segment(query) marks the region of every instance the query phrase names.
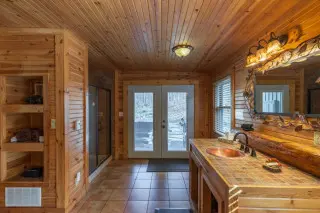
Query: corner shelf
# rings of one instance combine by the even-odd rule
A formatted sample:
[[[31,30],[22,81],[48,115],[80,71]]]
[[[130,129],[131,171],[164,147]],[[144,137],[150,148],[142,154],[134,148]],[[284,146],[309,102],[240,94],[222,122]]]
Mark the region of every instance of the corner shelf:
[[[1,111],[5,113],[43,113],[44,111],[44,105],[42,104],[3,104],[5,105],[1,105]]]
[[[3,143],[2,146],[2,151],[19,152],[43,152],[44,150],[44,143],[37,142],[33,142],[32,141],[28,142],[24,142],[8,143]]]

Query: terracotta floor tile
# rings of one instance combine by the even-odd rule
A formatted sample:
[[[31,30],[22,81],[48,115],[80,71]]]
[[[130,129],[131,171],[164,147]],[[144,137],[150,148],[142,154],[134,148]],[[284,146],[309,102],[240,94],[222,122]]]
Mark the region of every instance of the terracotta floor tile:
[[[118,189],[129,189],[133,188],[135,182],[135,178],[129,177],[123,177],[125,178],[121,178],[120,181],[117,186],[114,186]]]
[[[168,181],[167,179],[162,179],[164,180],[158,179],[153,179],[151,182],[151,188],[158,189],[156,188],[160,189],[164,189],[169,188]]]
[[[148,180],[152,179],[152,177],[153,173],[151,172],[139,172],[137,176],[137,179]]]
[[[109,199],[109,200],[116,201],[127,201],[129,198],[132,190],[130,189],[114,189]]]
[[[169,190],[167,189],[151,189],[150,192],[149,200],[154,201],[168,201],[169,199]]]
[[[181,180],[168,180],[169,187],[170,189],[173,188],[179,188],[177,189],[182,188],[180,189],[186,188],[185,184],[183,179]]]
[[[190,202],[188,201],[170,201],[169,207],[172,208],[190,208]]]
[[[125,201],[108,201],[105,206],[102,210],[101,213],[123,213],[125,209],[126,205],[127,202]]]
[[[90,190],[88,193],[88,199],[86,200],[91,201],[107,201],[110,197],[113,191],[112,189],[98,188],[97,188]]]
[[[128,203],[127,204],[124,212],[127,213],[146,213],[147,211],[148,205],[148,201],[128,201]]]
[[[99,187],[111,189],[126,188],[130,189],[131,188],[133,187],[135,180],[134,178],[129,177],[125,177],[123,178],[111,180],[106,180],[102,181],[102,182]]]
[[[137,179],[134,184],[133,188],[147,188],[149,189],[151,185],[151,180],[139,180]]]
[[[130,196],[129,200],[132,201],[148,201],[149,197],[149,195],[150,189],[133,189]]]
[[[167,179],[168,177],[166,172],[154,172],[152,178],[153,179],[162,179],[160,180],[164,179]]]
[[[176,180],[180,180],[183,179],[182,173],[180,172],[168,172],[168,179]]]
[[[100,213],[104,207],[106,203],[105,201],[88,201],[84,203],[80,209],[79,213]]]
[[[170,201],[189,201],[189,197],[188,193],[186,189],[169,189],[169,195]]]
[[[169,208],[169,201],[149,201],[148,206],[147,213],[153,213],[155,212],[155,208]]]

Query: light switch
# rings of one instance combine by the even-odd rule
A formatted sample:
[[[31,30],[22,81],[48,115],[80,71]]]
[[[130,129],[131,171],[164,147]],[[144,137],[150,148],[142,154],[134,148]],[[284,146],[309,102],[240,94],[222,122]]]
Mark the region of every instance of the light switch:
[[[77,186],[79,183],[81,179],[81,173],[79,172],[77,172],[75,180],[75,185]]]
[[[56,129],[56,119],[51,119],[51,129]]]
[[[314,144],[316,145],[320,145],[320,132],[319,131],[315,131],[314,134]]]

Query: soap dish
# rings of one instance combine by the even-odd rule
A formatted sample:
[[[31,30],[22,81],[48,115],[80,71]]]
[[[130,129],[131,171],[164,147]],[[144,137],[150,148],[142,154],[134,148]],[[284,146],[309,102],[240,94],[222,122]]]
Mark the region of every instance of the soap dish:
[[[282,166],[280,162],[276,159],[275,158],[271,158],[267,160],[263,166],[263,168],[273,173],[279,173],[283,170],[281,170]]]

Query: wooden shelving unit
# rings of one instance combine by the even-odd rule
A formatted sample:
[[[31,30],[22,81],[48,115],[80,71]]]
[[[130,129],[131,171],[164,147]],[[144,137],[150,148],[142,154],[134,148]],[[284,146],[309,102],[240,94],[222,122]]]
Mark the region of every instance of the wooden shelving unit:
[[[1,106],[1,111],[5,113],[43,113],[44,109],[44,105],[42,104],[35,105],[31,104],[6,104]]]
[[[44,150],[44,143],[37,142],[33,142],[29,141],[31,142],[27,142],[11,143],[3,143],[2,146],[2,151],[19,152],[43,152]]]
[[[22,184],[28,186],[28,185],[41,184],[46,181],[48,167],[46,164],[46,159],[48,151],[45,144],[48,140],[48,117],[49,119],[47,97],[48,89],[48,74],[42,74],[36,75],[33,73],[25,74],[16,74],[1,76],[0,74],[0,125],[1,129],[0,134],[0,155],[1,159],[0,170],[1,184]],[[17,131],[26,128],[38,128],[43,129],[45,142],[43,143],[33,141],[19,142],[9,142],[11,137],[15,135]],[[33,95],[34,88],[32,86],[32,82],[42,83],[43,104],[26,104],[25,101],[27,97]],[[21,176],[24,170],[33,167],[43,167],[44,173],[42,178],[25,178]]]

